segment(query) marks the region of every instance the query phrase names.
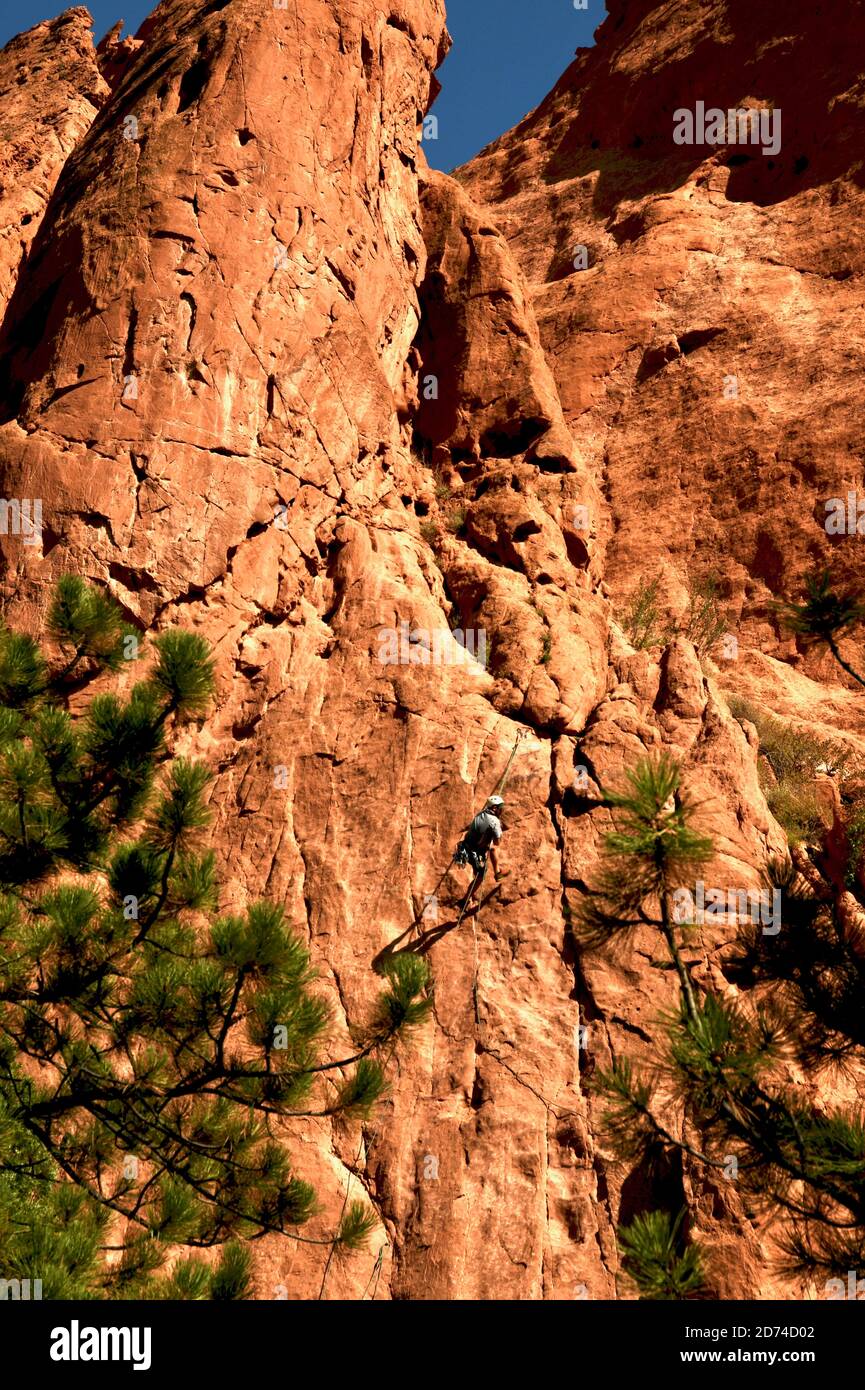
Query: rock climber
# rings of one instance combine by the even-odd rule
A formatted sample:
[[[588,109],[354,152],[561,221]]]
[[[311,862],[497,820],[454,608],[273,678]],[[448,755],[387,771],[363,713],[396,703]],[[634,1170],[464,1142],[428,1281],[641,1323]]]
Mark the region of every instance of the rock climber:
[[[474,817],[456,851],[455,860],[459,865],[471,865],[474,876],[466,906],[473,903],[484,878],[488,855],[497,881],[502,876],[499,871],[496,849],[502,838],[503,832],[501,818],[504,802],[501,796],[493,795],[488,800],[484,809]]]

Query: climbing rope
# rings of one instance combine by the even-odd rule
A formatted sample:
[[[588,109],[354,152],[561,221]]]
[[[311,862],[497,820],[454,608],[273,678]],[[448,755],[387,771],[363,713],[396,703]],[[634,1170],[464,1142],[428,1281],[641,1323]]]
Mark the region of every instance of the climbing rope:
[[[327,1279],[338,1241],[338,1234],[330,1244],[330,1248],[323,1274],[321,1285],[317,1302],[323,1299]],[[345,1195],[340,1216],[337,1232],[341,1229],[342,1223],[348,1203],[352,1179],[354,1175],[354,1170],[349,1168]],[[357,1155],[355,1159],[354,1168],[358,1168],[366,1140],[362,1133]]]
[[[370,1297],[370,1301],[375,1301],[378,1286],[383,1265],[383,1258],[385,1250],[389,1247],[386,1241],[380,1248],[378,1254],[373,1271],[361,1296],[361,1301],[365,1301],[368,1293],[372,1285],[372,1291]]]
[[[499,783],[495,790],[491,795],[502,795],[509,779],[511,768],[522,741],[528,734],[528,730],[520,728],[517,732],[515,743]]]
[[[479,962],[477,928],[477,913],[472,917],[473,947],[473,989],[472,987],[474,1013],[476,1026],[480,1027],[479,1001],[478,994],[478,984]]]

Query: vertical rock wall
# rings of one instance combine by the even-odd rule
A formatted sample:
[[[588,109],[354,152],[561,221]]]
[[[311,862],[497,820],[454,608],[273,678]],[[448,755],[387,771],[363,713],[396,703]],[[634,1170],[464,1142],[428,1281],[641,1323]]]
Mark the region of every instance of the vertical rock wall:
[[[335,1015],[334,1048],[344,1047],[378,990],[372,967],[428,905],[423,932],[436,983],[435,1018],[392,1061],[392,1092],[363,1132],[314,1123],[290,1131],[298,1170],[319,1186],[323,1231],[333,1228],[348,1183],[365,1190],[381,1221],[367,1253],[331,1271],[328,1297],[539,1299],[618,1296],[615,1224],[660,1198],[690,1205],[693,1227],[718,1249],[717,1294],[729,1298],[775,1289],[761,1258],[759,1234],[735,1199],[687,1166],[658,1177],[608,1167],[584,1076],[618,1054],[644,1055],[658,1009],[673,993],[648,939],[617,960],[578,953],[568,925],[607,826],[574,795],[575,769],[585,767],[592,787],[615,780],[645,748],[679,753],[726,882],[755,887],[764,854],[784,843],[758,788],[755,753],[686,642],[673,643],[659,664],[629,648],[612,621],[603,568],[611,546],[614,574],[629,574],[638,532],[682,543],[699,478],[676,511],[612,457],[675,459],[668,399],[645,406],[629,437],[614,414],[651,347],[656,272],[701,294],[723,194],[675,189],[599,219],[590,160],[553,168],[550,130],[527,123],[455,180],[427,170],[417,136],[447,44],[443,0],[301,0],[283,11],[262,0],[163,0],[130,45],[105,49],[106,85],[83,39],[56,163],[35,178],[33,239],[0,327],[0,467],[3,496],[43,499],[41,544],[0,536],[10,619],[35,624],[55,576],[72,569],[106,585],[141,628],[192,627],[214,644],[220,684],[214,714],[180,746],[213,765],[214,844],[225,868],[227,903],[268,895],[283,903],[309,942]],[[451,931],[466,878],[445,871],[462,827],[496,785],[519,733],[523,737],[508,787],[503,881],[479,915]],[[258,1295],[316,1296],[325,1260],[320,1249],[269,1239],[258,1246]],[[543,262],[573,236],[575,208],[610,257],[572,289]],[[78,9],[10,45],[3,60],[64,62],[60,38],[85,20]],[[724,991],[723,940],[707,929],[693,945],[695,979]],[[718,326],[669,302],[683,360],[685,336]],[[466,660],[453,629],[475,638],[482,660]],[[656,245],[637,277],[627,246]],[[570,314],[562,351],[552,350],[556,313]],[[562,83],[541,111],[555,112],[572,94]],[[694,246],[670,220],[699,219]],[[0,122],[17,94],[0,85]],[[639,89],[637,56],[620,84]],[[602,274],[619,276],[614,290],[590,287]],[[646,6],[626,10],[638,31]]]

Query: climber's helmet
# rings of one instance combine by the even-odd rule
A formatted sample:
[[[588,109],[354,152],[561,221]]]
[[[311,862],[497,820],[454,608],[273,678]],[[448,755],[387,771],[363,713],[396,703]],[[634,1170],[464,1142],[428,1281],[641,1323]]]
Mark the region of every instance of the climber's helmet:
[[[500,812],[504,805],[503,797],[497,795],[493,795],[488,800],[487,807],[495,812]]]

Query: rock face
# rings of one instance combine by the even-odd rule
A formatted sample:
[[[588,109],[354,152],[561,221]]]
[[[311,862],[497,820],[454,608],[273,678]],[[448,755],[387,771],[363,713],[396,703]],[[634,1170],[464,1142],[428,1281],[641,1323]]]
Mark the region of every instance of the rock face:
[[[858,153],[861,90],[851,77],[863,8],[853,3],[829,39],[811,12],[771,3],[756,20],[739,0],[613,5],[596,49],[577,58],[546,103],[453,180],[427,169],[417,138],[448,43],[443,0],[306,0],[285,10],[252,0],[163,0],[131,43],[106,42],[97,64],[78,9],[10,44],[1,63],[67,63],[70,32],[75,60],[56,99],[57,158],[26,171],[46,108],[17,117],[15,80],[0,87],[0,119],[22,125],[15,198],[30,197],[33,240],[12,292],[19,255],[10,257],[0,347],[0,457],[3,497],[42,500],[42,537],[0,536],[9,618],[34,624],[53,579],[70,568],[106,585],[140,627],[191,626],[213,643],[220,677],[217,709],[181,746],[214,766],[214,833],[231,905],[265,894],[283,903],[310,943],[343,1047],[378,989],[372,966],[420,915],[436,985],[435,1019],[393,1060],[392,1092],[364,1132],[291,1128],[298,1170],[317,1184],[331,1230],[347,1189],[365,1192],[381,1221],[368,1253],[330,1271],[326,1297],[543,1299],[623,1297],[614,1229],[665,1193],[716,1253],[713,1291],[722,1298],[800,1294],[773,1278],[762,1233],[734,1193],[687,1163],[660,1176],[608,1165],[585,1073],[619,1055],[643,1056],[672,984],[645,939],[617,958],[578,951],[568,925],[610,822],[574,795],[578,768],[596,791],[646,750],[674,751],[727,885],[756,887],[764,857],[786,843],[759,790],[757,748],[729,713],[716,678],[803,720],[817,691],[825,724],[865,738],[862,704],[851,690],[820,686],[768,623],[766,601],[828,545],[818,501],[844,491],[837,469],[855,456],[850,415],[862,360]],[[680,151],[671,142],[671,109],[702,96],[715,103],[788,99],[787,59],[802,64],[820,114],[819,137],[791,120],[778,170]],[[653,654],[632,650],[614,620],[615,602],[662,566],[671,605],[681,607],[691,565],[721,570],[741,660],[721,673],[680,638]],[[507,795],[504,881],[477,917],[452,930],[465,878],[446,868],[463,827],[496,784],[520,734]],[[316,1297],[325,1264],[319,1249],[268,1239],[258,1249],[258,1296]],[[705,928],[693,945],[694,979],[724,992],[724,931]],[[12,246],[18,208],[5,188],[0,248]],[[575,244],[589,246],[589,269],[573,271]]]
[[[87,130],[108,95],[108,87],[100,74],[90,35],[90,15],[84,7],[76,7],[12,40],[0,54],[0,110],[2,114],[0,169],[0,311],[5,309],[14,288],[21,262],[25,259],[64,163]]]
[[[804,568],[818,557],[862,581],[864,556],[858,537],[826,535],[826,502],[862,488],[862,444],[855,427],[865,350],[861,317],[865,243],[862,230],[865,97],[856,56],[865,35],[865,8],[854,2],[830,25],[815,7],[772,0],[757,8],[743,0],[641,2],[612,0],[595,48],[581,51],[544,103],[457,175],[508,241],[530,284],[543,345],[584,459],[605,482],[614,536],[607,559],[607,581],[618,600],[633,590],[638,580],[660,574],[671,609],[683,608],[688,578],[717,572],[733,628],[769,656],[792,656],[766,612],[769,597],[795,589]],[[772,156],[753,144],[675,145],[674,112],[707,108],[780,112],[780,151]]]

